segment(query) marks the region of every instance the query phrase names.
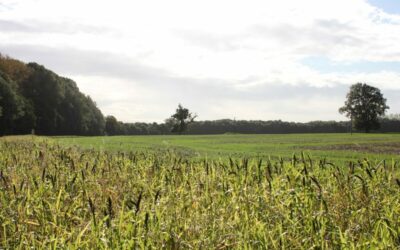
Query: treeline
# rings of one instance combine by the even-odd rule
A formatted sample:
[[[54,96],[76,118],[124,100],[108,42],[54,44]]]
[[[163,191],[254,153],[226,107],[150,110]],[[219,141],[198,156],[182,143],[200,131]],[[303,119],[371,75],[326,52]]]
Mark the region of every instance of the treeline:
[[[272,121],[253,121],[241,120],[221,119],[223,120],[205,121],[196,121],[190,124],[189,125],[187,130],[182,134],[195,134],[193,135],[210,134],[239,133],[248,134],[274,134],[297,133],[345,133],[350,132],[350,122],[340,121],[316,121],[304,123],[292,122],[286,122],[278,120]],[[106,131],[108,135],[151,135],[172,134],[170,125],[163,123],[123,123],[118,121],[112,116],[108,116],[106,119]],[[381,119],[381,128],[375,132],[400,132],[400,117],[386,117]],[[352,132],[364,132],[354,130]]]
[[[105,121],[101,111],[97,108],[95,103],[90,97],[85,95],[80,92],[75,82],[67,78],[61,77],[42,66],[35,63],[30,63],[26,64],[20,61],[4,56],[0,54],[0,135],[9,134],[29,134],[33,132],[42,135],[100,135],[104,134],[105,128]]]
[[[168,118],[165,123],[124,123],[111,116],[105,118],[92,99],[80,92],[76,84],[73,80],[59,76],[46,68],[35,63],[24,63],[0,54],[0,135],[16,134],[63,135],[152,135],[171,134],[174,126]],[[258,134],[268,133],[272,134],[291,133],[344,133],[350,131],[350,122],[318,121],[304,123],[287,122],[281,121],[252,121],[223,119],[212,121],[195,121],[190,123],[187,129],[183,134],[212,134],[235,133]],[[400,118],[398,115],[381,118],[381,128],[376,132],[400,132]]]

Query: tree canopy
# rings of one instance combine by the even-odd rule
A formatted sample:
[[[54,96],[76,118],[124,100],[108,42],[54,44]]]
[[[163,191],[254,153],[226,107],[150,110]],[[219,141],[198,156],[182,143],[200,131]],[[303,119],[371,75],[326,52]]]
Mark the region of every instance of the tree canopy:
[[[89,96],[86,96],[80,92],[75,82],[67,78],[61,77],[42,66],[35,63],[26,64],[17,60],[4,56],[0,55],[0,107],[2,114],[0,118],[0,135],[5,134],[26,134],[31,133],[32,129],[39,134],[48,135],[102,135],[104,132],[105,123],[103,115]]]
[[[189,124],[193,122],[197,115],[192,115],[187,108],[183,108],[181,104],[179,104],[178,107],[175,112],[170,118],[166,120],[166,122],[171,128],[171,132],[182,134],[187,128]]]
[[[114,116],[107,116],[105,120],[105,131],[107,135],[118,135],[125,134],[125,127],[124,127],[122,122],[118,121]]]
[[[363,130],[367,132],[378,129],[380,126],[379,117],[383,116],[388,108],[389,108],[386,104],[386,100],[383,95],[378,88],[368,85],[364,83],[358,83],[351,86],[344,106],[339,109],[339,112],[344,114],[352,120],[352,124],[355,128],[359,130]]]

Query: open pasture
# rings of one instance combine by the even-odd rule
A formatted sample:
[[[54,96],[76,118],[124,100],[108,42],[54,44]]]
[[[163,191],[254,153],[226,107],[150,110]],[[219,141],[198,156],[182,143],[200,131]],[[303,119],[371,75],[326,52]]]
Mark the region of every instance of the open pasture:
[[[281,157],[286,158],[292,158],[293,154],[300,154],[303,152],[310,155],[315,159],[329,158],[330,161],[345,163],[351,160],[367,158],[373,160],[383,160],[400,159],[400,134],[313,134],[255,135],[233,134],[226,134],[224,135],[200,135],[164,136],[131,136],[87,137],[56,137],[57,142],[69,146],[77,145],[87,149],[93,149],[117,151],[172,151],[186,157],[193,158],[210,158],[214,159],[231,157],[236,158],[267,158],[278,159]]]

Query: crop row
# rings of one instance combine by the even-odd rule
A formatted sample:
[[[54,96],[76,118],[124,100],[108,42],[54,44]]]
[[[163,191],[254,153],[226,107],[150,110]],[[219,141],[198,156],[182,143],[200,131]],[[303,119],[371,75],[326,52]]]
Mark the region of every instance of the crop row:
[[[313,159],[301,153],[289,159],[239,159],[225,158],[214,160],[184,158],[170,151],[112,152],[93,150],[82,150],[76,147],[64,148],[51,141],[35,139],[0,140],[0,248],[63,248],[67,249],[98,248],[144,248],[193,249],[204,248],[224,249],[239,248],[297,249],[310,248],[324,249],[341,248],[400,248],[400,185],[398,163],[394,161],[375,162],[367,159],[357,160],[341,167],[323,159]]]

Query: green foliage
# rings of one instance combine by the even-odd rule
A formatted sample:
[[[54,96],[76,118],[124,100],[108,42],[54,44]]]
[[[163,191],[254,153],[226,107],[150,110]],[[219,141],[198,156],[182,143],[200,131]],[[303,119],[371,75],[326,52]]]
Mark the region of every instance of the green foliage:
[[[303,133],[345,133],[350,131],[350,122],[344,121],[315,121],[303,123],[297,122],[287,122],[278,120],[268,121],[246,120],[241,120],[221,119],[223,120],[203,121],[193,121],[184,133],[187,134],[198,135],[221,134],[225,134],[229,133],[234,134],[280,134]],[[172,134],[171,129],[174,123],[171,119],[167,119],[164,123],[145,123],[141,122],[131,123],[123,123],[118,120],[119,128],[115,135],[167,135]],[[400,132],[400,119],[397,119],[396,116],[380,117],[379,120],[381,127],[375,132]]]
[[[16,118],[14,115],[18,113],[18,105],[17,96],[15,92],[12,88],[10,84],[11,83],[6,82],[1,76],[0,78],[0,104],[2,116],[1,114],[0,119],[0,131],[3,131],[3,133],[7,133],[6,129],[11,128]]]
[[[292,155],[291,159],[248,158],[192,159],[170,152],[114,152],[91,150],[81,150],[76,147],[65,148],[44,139],[26,137],[22,138],[4,138],[0,142],[0,248],[9,249],[33,248],[72,249],[282,249],[396,249],[400,247],[400,186],[398,162],[389,160],[376,162],[365,159],[352,161],[339,166],[327,160],[315,160],[305,154]]]
[[[29,134],[33,128],[38,134],[51,135],[59,134],[68,135],[100,135],[104,134],[105,121],[101,112],[90,98],[81,93],[76,85],[72,80],[58,76],[44,67],[35,63],[25,64],[17,60],[6,57],[0,56],[0,87],[2,87],[0,104],[3,114],[0,129],[0,134]]]
[[[107,116],[105,120],[105,130],[107,135],[114,135],[123,134],[123,128],[121,124],[117,120],[114,116]]]
[[[180,134],[187,130],[189,124],[193,122],[197,115],[192,115],[187,108],[183,108],[181,104],[179,104],[178,107],[175,112],[170,118],[166,120],[166,124],[171,127],[171,132]]]
[[[358,83],[351,86],[350,91],[347,95],[347,99],[344,106],[339,109],[339,113],[345,113],[347,117],[351,118],[356,129],[363,130],[366,132],[380,128],[379,117],[384,115],[386,110],[389,108],[386,104],[386,100],[383,96],[379,89],[366,84]]]
[[[28,130],[33,127],[35,119],[34,115],[32,114],[31,107],[25,98],[18,94],[17,90],[17,86],[12,80],[8,79],[8,81],[3,78],[4,74],[0,71],[0,107],[1,111],[0,120],[0,135],[5,134],[19,133]]]
[[[31,63],[27,66],[32,69],[32,74],[21,85],[23,95],[27,98],[32,101],[37,119],[37,123],[35,129],[38,134],[55,134],[57,130],[57,126],[61,123],[61,115],[58,108],[64,96],[61,80],[52,72],[45,69],[44,67],[34,63]]]

